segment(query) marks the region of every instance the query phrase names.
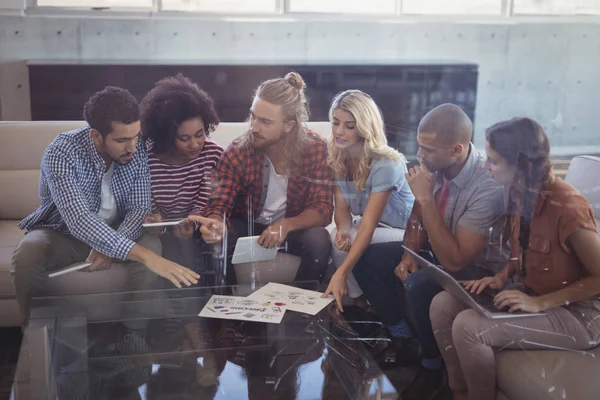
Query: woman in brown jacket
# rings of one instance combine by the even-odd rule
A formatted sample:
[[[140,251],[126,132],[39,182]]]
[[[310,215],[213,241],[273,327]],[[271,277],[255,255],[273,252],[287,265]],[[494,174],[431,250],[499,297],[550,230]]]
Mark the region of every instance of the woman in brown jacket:
[[[466,285],[467,290],[480,293],[487,287],[501,291],[495,297],[494,301],[499,310],[506,308],[511,312],[519,311],[546,314],[542,316],[501,319],[489,319],[466,307],[446,292],[438,293],[431,306],[430,315],[436,338],[447,367],[449,383],[456,399],[487,400],[495,398],[496,384],[496,368],[495,351],[502,349],[536,349],[553,348],[583,350],[591,348],[598,344],[600,332],[600,241],[592,209],[584,197],[568,183],[554,176],[549,158],[550,148],[548,138],[539,124],[528,118],[516,118],[495,124],[486,131],[487,168],[495,181],[505,186],[505,202],[509,214],[506,226],[506,234],[511,252],[510,260],[497,275],[470,282]],[[508,290],[505,284],[514,277],[518,277],[525,290]]]

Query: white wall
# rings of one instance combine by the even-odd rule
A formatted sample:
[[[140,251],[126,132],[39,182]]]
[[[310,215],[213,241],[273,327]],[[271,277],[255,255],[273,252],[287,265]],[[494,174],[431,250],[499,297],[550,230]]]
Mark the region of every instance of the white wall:
[[[535,118],[544,125],[557,152],[600,152],[600,103],[597,96],[600,91],[600,24],[590,18],[587,23],[498,21],[492,22],[436,22],[314,21],[307,20],[255,22],[226,20],[222,19],[93,17],[86,16],[58,17],[0,15],[0,61],[47,59],[81,61],[146,61],[150,63],[166,63],[187,61],[197,63],[284,63],[292,62],[315,63],[367,63],[382,64],[402,62],[409,60],[444,60],[476,62],[479,66],[479,77],[476,114],[476,144],[482,145],[484,128],[499,120],[519,115]],[[22,103],[28,92],[25,73],[14,73],[1,79],[0,95],[4,119],[27,119],[28,106]]]

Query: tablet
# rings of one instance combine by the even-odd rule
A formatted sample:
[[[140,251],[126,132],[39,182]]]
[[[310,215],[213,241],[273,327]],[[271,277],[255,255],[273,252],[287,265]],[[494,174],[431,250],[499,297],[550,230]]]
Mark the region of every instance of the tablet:
[[[237,241],[232,259],[232,264],[272,260],[277,256],[278,248],[267,249],[258,244],[258,238],[261,236],[250,236],[248,237],[240,237]]]
[[[164,220],[160,222],[144,223],[141,225],[145,228],[157,227],[161,227],[174,226],[184,222],[186,220],[182,219],[178,219],[180,220]]]
[[[79,263],[73,264],[61,270],[53,272],[48,275],[51,279],[52,278],[71,272],[76,271],[83,269],[92,265],[92,263],[80,262],[82,263]]]

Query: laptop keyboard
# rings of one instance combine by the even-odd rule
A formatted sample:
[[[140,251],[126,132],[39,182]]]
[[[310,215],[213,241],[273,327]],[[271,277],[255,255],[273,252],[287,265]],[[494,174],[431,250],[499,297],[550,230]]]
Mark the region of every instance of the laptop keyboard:
[[[490,312],[495,313],[500,312],[494,304],[494,297],[489,294],[485,292],[480,294],[474,293],[467,291],[470,297],[481,306]]]
[[[485,291],[480,294],[474,293],[467,291],[470,297],[471,297],[480,305],[489,312],[494,313],[508,313],[510,308],[507,306],[499,310],[494,304],[494,299],[495,295]],[[524,312],[516,311],[511,314],[521,314]]]

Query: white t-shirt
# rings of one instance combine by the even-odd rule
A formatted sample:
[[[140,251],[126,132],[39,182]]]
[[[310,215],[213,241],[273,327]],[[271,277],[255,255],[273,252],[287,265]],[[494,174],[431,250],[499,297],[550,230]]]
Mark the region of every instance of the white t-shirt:
[[[256,222],[263,224],[268,225],[280,219],[285,217],[286,210],[287,192],[288,179],[286,176],[277,174],[273,165],[269,159],[267,158],[269,162],[269,179],[266,198],[264,206]]]
[[[115,220],[117,216],[117,208],[113,192],[111,187],[111,183],[114,170],[114,162],[112,162],[108,170],[104,175],[101,188],[101,197],[102,197],[100,209],[97,215],[107,223],[105,224],[111,225]]]

